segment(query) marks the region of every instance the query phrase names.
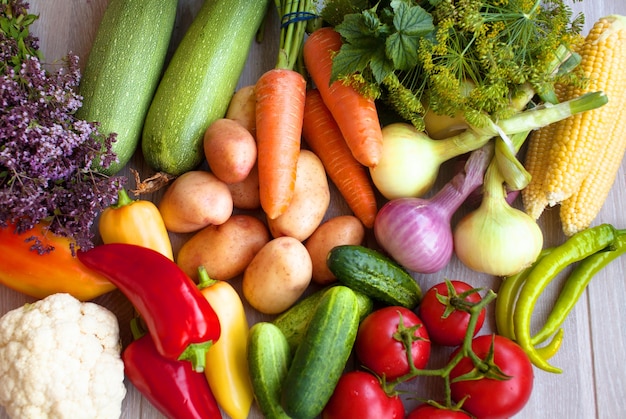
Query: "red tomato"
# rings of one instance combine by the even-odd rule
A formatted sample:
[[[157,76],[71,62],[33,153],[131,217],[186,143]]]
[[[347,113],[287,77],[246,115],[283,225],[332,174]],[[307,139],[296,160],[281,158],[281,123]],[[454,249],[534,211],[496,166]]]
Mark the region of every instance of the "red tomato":
[[[449,296],[449,291],[446,282],[440,283],[430,288],[424,295],[419,308],[419,317],[423,321],[430,336],[431,342],[445,346],[457,346],[461,345],[465,337],[470,318],[470,313],[455,308],[449,304],[454,304],[454,297],[461,301],[467,301],[473,303],[480,302],[482,298],[478,292],[466,293],[474,288],[463,281],[449,281],[453,288],[454,292],[451,299],[445,298]],[[485,308],[479,314],[474,334],[474,337],[482,327],[485,319]],[[445,318],[444,315],[447,309],[453,309]],[[444,302],[439,300],[438,298],[444,297]]]
[[[465,412],[458,410],[454,410],[441,408],[425,403],[418,406],[413,410],[409,413],[406,419],[472,419],[473,417],[469,414]]]
[[[417,315],[409,309],[398,306],[388,306],[373,312],[366,317],[360,325],[355,344],[355,349],[357,357],[364,366],[379,376],[385,376],[388,382],[410,372],[405,348],[401,340],[396,338],[401,318],[406,335],[413,336],[412,353],[414,365],[421,370],[425,367],[429,359],[431,346],[427,330]]]
[[[402,401],[398,395],[388,396],[382,388],[378,379],[372,374],[362,371],[351,371],[342,375],[329,401],[324,408],[321,415],[322,419],[403,419],[405,412]]]
[[[452,382],[451,387],[452,397],[456,402],[468,396],[463,405],[463,409],[482,419],[491,419],[508,418],[521,411],[528,401],[532,392],[534,375],[532,365],[528,357],[521,347],[511,340],[499,335],[483,335],[473,339],[472,344],[473,352],[484,361],[489,353],[493,337],[495,336],[493,351],[493,362],[503,373],[511,378],[503,380],[485,377],[477,380],[469,380]],[[450,380],[470,372],[474,367],[472,361],[466,356],[451,370]],[[459,349],[450,356],[455,356]]]

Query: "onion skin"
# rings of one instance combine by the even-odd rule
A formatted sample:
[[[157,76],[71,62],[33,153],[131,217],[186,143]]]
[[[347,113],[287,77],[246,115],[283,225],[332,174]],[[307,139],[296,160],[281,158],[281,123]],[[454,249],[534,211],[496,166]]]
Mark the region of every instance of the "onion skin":
[[[453,237],[451,223],[452,216],[472,192],[482,184],[485,171],[491,158],[491,149],[486,146],[473,152],[465,165],[465,171],[459,172],[431,198],[399,198],[388,201],[378,212],[374,225],[374,233],[377,241],[396,262],[408,269],[420,273],[435,273],[445,267],[453,255]]]
[[[449,261],[453,253],[453,238],[451,229],[442,228],[450,217],[440,208],[421,198],[399,198],[388,202],[379,210],[374,227],[374,231],[377,242],[401,265],[410,270],[421,273],[433,273],[442,269]],[[434,221],[435,217],[441,221]],[[435,225],[441,226],[437,229]]]
[[[374,168],[369,168],[373,183],[381,194],[389,200],[404,197],[413,197],[425,195],[432,187],[436,180],[442,160],[433,141],[425,133],[417,131],[414,127],[403,123],[393,123],[382,128],[383,140],[383,151],[380,161]]]
[[[456,255],[463,264],[474,271],[496,276],[508,276],[516,274],[533,263],[537,258],[543,247],[543,235],[539,226],[533,219],[523,212],[508,205],[505,200],[501,200],[500,205],[492,205],[484,204],[460,220],[455,229],[453,236],[454,246]]]
[[[453,158],[480,148],[489,142],[491,135],[478,135],[470,130],[442,140],[434,140],[408,123],[397,122],[382,127],[383,141],[383,150],[381,158],[378,164],[369,170],[372,180],[378,191],[388,200],[407,197],[421,197],[431,190],[438,176],[441,164]]]

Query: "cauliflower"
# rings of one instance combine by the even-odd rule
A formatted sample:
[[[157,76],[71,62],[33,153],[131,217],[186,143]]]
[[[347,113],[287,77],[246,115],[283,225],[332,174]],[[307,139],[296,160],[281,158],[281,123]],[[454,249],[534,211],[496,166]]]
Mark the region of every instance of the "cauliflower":
[[[81,302],[68,294],[60,293],[7,312],[0,320],[0,403],[11,418],[87,418],[91,419],[120,418],[121,406],[126,393],[124,382],[124,367],[120,355],[121,349],[118,321],[114,314],[102,306],[88,302]]]

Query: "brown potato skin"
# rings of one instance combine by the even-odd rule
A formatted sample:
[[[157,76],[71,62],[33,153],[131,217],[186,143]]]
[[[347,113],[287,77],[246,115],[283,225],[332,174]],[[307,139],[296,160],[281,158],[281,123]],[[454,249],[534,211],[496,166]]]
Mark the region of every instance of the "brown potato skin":
[[[248,85],[242,87],[235,92],[231,100],[225,116],[226,118],[234,120],[238,122],[243,126],[256,138],[256,104],[255,85]]]
[[[283,236],[269,241],[256,255],[244,272],[242,283],[242,289],[245,300],[256,310],[265,314],[278,314],[289,308],[300,298],[311,282],[312,264],[309,254],[303,244],[293,237]]]
[[[310,150],[302,149],[298,161],[294,194],[291,202],[284,213],[275,219],[267,219],[272,237],[290,236],[302,241],[307,239],[321,223],[330,205],[330,190],[327,176],[321,160]]]
[[[247,177],[242,182],[227,184],[232,196],[234,207],[243,210],[255,210],[261,208],[260,199],[258,167],[256,163]]]
[[[177,263],[185,273],[195,281],[198,281],[198,266],[204,266],[210,278],[217,280],[230,280],[241,275],[257,253],[271,238],[266,225],[256,217],[244,214],[234,214],[224,223],[220,225],[210,225],[197,232],[181,246],[177,256]]]
[[[203,170],[193,170],[185,173],[177,178],[169,185],[159,203],[158,207],[168,231],[175,233],[189,233],[194,232],[212,224],[218,225],[226,222],[233,212],[233,203],[231,194],[226,184],[211,173]]]
[[[236,121],[225,118],[217,120],[210,124],[205,133],[203,139],[203,146],[205,157],[212,173],[221,180],[229,184],[243,181],[248,175],[256,162],[257,156],[257,151],[256,142],[253,136],[246,128]]]
[[[328,267],[326,262],[328,254],[332,248],[341,245],[359,245],[363,243],[365,235],[365,228],[359,219],[352,215],[341,215],[329,219],[318,227],[306,242],[305,246],[311,257],[313,269],[312,270],[312,281],[321,285],[328,285],[338,280]]]

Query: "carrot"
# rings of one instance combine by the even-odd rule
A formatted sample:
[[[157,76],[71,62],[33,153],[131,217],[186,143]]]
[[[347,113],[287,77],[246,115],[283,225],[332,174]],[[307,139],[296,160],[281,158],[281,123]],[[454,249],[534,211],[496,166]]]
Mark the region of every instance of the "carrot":
[[[355,159],[346,143],[340,130],[332,115],[322,100],[319,90],[310,88],[306,96],[302,135],[310,148],[320,159],[328,175],[356,217],[368,228],[372,228],[378,209],[374,190],[370,181],[366,168]]]
[[[362,164],[369,167],[375,167],[379,161],[382,153],[382,137],[381,128],[374,100],[361,94],[353,87],[345,84],[340,80],[330,83],[333,56],[340,48],[342,44],[340,34],[330,27],[324,27],[313,32],[306,41],[303,48],[303,56],[305,64],[311,78],[319,90],[324,101],[337,123],[350,149],[357,160]]]
[[[300,73],[287,69],[272,69],[261,76],[256,83],[256,126],[258,158],[259,188],[261,206],[268,217],[274,219],[281,215],[288,207],[293,196],[295,185],[297,163],[301,146],[301,136],[305,103],[306,81]]]
[[[293,69],[300,55],[305,33],[306,21],[300,17],[309,13],[310,0],[285,0],[275,2],[282,21],[278,60],[276,67],[263,74],[256,82],[255,91],[256,134],[258,153],[259,190],[261,206],[268,218],[274,219],[283,214],[291,202],[294,192],[297,164],[300,150],[305,97],[307,82],[303,75]]]

